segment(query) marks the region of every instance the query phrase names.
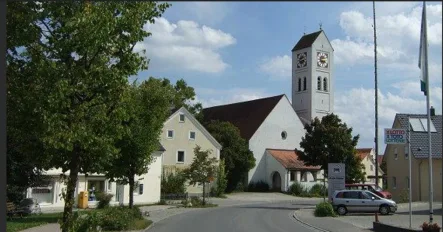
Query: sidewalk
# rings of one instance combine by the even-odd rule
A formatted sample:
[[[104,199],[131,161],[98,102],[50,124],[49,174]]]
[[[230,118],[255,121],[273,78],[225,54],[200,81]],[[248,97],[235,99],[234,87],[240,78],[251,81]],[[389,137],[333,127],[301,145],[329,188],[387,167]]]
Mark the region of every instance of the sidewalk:
[[[379,215],[379,221],[382,223],[405,228],[409,228],[409,207],[408,203],[398,204],[398,210],[395,214],[387,215]],[[429,206],[427,202],[414,202],[412,205],[412,228],[416,229],[420,229],[420,225],[424,222],[429,220]],[[349,223],[360,228],[372,228],[375,218],[374,214],[349,214],[345,216],[335,218],[338,220],[347,223]],[[441,203],[434,202],[434,210],[433,221],[441,225],[442,220],[442,216]]]
[[[304,208],[306,209],[299,209],[294,212],[294,217],[297,221],[321,231],[326,232],[368,232],[372,231],[368,229],[363,229],[353,225],[349,223],[344,222],[331,217],[323,217],[319,218],[314,216],[314,209],[310,209]]]

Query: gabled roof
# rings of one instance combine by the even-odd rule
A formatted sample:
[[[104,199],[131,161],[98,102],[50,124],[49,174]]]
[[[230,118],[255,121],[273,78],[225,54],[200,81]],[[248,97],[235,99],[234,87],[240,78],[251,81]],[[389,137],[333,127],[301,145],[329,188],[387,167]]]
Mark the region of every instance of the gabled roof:
[[[211,107],[203,109],[203,119],[206,123],[212,120],[225,121],[229,122],[236,126],[240,131],[241,137],[249,141],[254,134],[269,114],[274,108],[277,104],[285,95],[283,94],[275,96],[248,101],[230,104]]]
[[[206,129],[185,107],[181,107],[169,116],[169,118],[164,122],[164,126],[165,125],[173,118],[178,114],[181,113],[183,114],[203,133],[216,148],[221,150],[222,149],[222,145],[209,133]]]
[[[291,51],[293,52],[294,51],[300,50],[306,48],[313,46],[312,45],[320,34],[321,34],[322,30],[309,34],[304,35],[297,43]]]
[[[357,150],[357,155],[360,156],[360,157],[362,160],[366,158],[369,154],[370,156],[370,154],[372,150],[372,148],[359,148],[355,149]]]
[[[272,156],[287,169],[309,170],[320,170],[321,166],[308,166],[304,164],[304,162],[298,159],[298,156],[295,150],[274,149],[266,149],[267,153],[267,154]]]
[[[424,158],[428,158],[429,152],[429,147],[428,132],[422,132],[412,131],[410,136],[411,148],[411,153],[415,156],[413,157],[421,159]],[[432,155],[433,158],[442,158],[442,115],[434,115],[436,116],[431,116],[431,120],[435,127],[437,132],[431,133]],[[398,129],[408,129],[408,118],[420,118],[427,119],[427,114],[396,114],[393,126],[398,122],[400,126]],[[405,135],[408,136],[408,133]]]

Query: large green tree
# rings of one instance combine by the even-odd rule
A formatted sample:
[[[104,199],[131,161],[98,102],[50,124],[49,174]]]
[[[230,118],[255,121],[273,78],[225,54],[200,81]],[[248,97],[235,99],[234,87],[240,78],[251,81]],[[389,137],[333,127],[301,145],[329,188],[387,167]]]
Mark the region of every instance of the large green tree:
[[[212,150],[201,150],[200,146],[196,146],[194,149],[194,157],[193,161],[189,167],[185,169],[183,173],[187,178],[189,180],[189,184],[193,185],[201,183],[203,186],[203,204],[206,204],[205,198],[206,196],[206,184],[216,177],[217,169],[217,159],[214,157],[210,158],[209,156],[212,154]]]
[[[106,165],[118,151],[115,146],[115,141],[123,132],[120,122],[125,116],[120,105],[128,77],[148,67],[148,61],[143,54],[134,52],[135,45],[151,34],[143,28],[146,23],[154,23],[154,19],[162,14],[169,5],[165,3],[161,4],[154,2],[99,2],[89,3],[81,1],[67,2],[52,1],[35,3],[28,7],[25,3],[18,3],[30,10],[19,10],[20,15],[9,21],[8,28],[15,28],[23,35],[29,35],[29,39],[12,42],[15,47],[11,52],[11,61],[18,65],[17,70],[26,69],[29,79],[35,79],[33,96],[39,100],[32,111],[40,117],[43,130],[39,137],[47,154],[50,154],[50,167],[61,168],[64,172],[69,171],[67,179],[67,189],[64,194],[65,202],[62,227],[63,232],[68,232],[72,224],[72,208],[74,201],[74,192],[79,173],[102,172]],[[25,19],[19,20],[30,16],[33,20]]]
[[[122,121],[122,125],[125,130],[122,137],[116,143],[117,148],[119,148],[119,154],[110,164],[106,172],[107,177],[122,184],[129,184],[129,207],[133,208],[133,195],[135,184],[135,175],[140,176],[148,172],[149,166],[153,160],[152,153],[158,150],[160,146],[159,139],[164,123],[170,113],[169,106],[172,96],[158,79],[150,78],[149,81],[145,81],[138,85],[134,82],[134,84],[128,87],[123,103],[124,112],[128,116]]]
[[[326,178],[328,171],[328,163],[344,163],[346,167],[346,183],[354,183],[363,181],[364,179],[363,165],[359,156],[356,155],[356,146],[360,135],[352,136],[352,128],[349,128],[336,114],[328,114],[320,120],[316,118],[309,124],[305,125],[306,134],[305,135],[300,143],[302,150],[296,149],[299,159],[303,161],[307,165],[320,166],[324,171]]]
[[[34,94],[41,89],[41,78],[33,76],[33,72],[32,67],[27,60],[19,55],[21,49],[18,49],[40,38],[36,26],[32,26],[38,15],[33,11],[37,4],[34,2],[8,2],[7,21],[7,51],[6,55],[7,63],[7,83],[8,87],[7,98],[7,171],[7,196],[9,201],[19,202],[23,197],[27,187],[32,187],[40,184],[43,179],[42,170],[47,160],[44,150],[43,144],[40,138],[41,134],[44,129],[42,122],[43,118],[35,109],[41,105],[41,100]]]
[[[221,151],[220,158],[224,160],[227,174],[228,184],[227,182],[226,192],[232,192],[240,185],[244,184],[243,182],[247,175],[248,171],[255,166],[255,159],[252,152],[249,149],[247,141],[241,137],[239,129],[229,122],[211,121],[204,124],[206,128],[217,141],[221,144],[223,148]]]

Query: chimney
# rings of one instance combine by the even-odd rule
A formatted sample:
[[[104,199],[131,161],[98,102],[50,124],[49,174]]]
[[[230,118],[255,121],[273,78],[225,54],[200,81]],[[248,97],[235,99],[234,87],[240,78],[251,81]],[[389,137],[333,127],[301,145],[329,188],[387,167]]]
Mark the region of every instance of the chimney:
[[[430,114],[431,116],[435,116],[435,109],[432,105],[430,109]]]

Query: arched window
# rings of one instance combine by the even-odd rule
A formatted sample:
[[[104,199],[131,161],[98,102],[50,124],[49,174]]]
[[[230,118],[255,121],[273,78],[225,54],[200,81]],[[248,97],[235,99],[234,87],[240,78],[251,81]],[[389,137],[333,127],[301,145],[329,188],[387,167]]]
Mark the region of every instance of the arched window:
[[[305,78],[304,76],[303,83],[303,90],[307,90],[306,76]]]
[[[323,80],[323,87],[324,91],[328,91],[327,77],[326,79],[326,76]]]
[[[298,81],[298,91],[301,91],[301,78],[299,78]]]
[[[321,77],[318,77],[317,82],[317,90],[321,90]]]

